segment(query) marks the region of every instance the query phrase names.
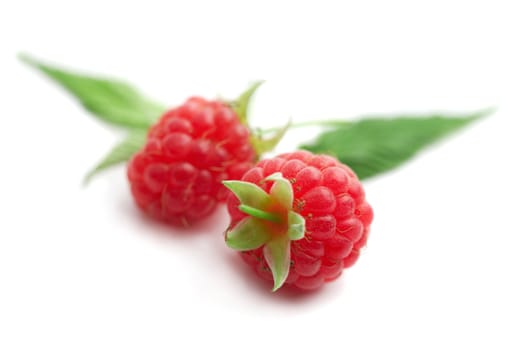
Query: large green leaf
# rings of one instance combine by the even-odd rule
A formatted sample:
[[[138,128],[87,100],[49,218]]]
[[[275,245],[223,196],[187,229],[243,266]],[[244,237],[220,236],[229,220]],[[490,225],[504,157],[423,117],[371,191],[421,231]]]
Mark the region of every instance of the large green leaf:
[[[131,130],[125,139],[114,147],[86,176],[84,182],[87,184],[91,179],[95,175],[99,172],[115,165],[128,161],[131,157],[134,154],[141,149],[144,144],[146,139],[147,131],[138,129],[136,130]]]
[[[366,118],[356,121],[351,121],[346,124],[339,124],[338,128],[329,130],[319,135],[314,142],[301,146],[301,148],[317,153],[324,153],[333,155],[353,169],[361,179],[369,178],[397,167],[415,155],[418,151],[453,132],[462,128],[481,117],[487,115],[490,111],[485,111],[468,115],[457,116],[443,115],[383,117]]]
[[[89,76],[61,69],[41,62],[26,55],[19,55],[19,59],[42,72],[59,84],[77,98],[82,105],[100,119],[104,121],[115,125],[134,128],[147,128],[158,119],[165,108],[141,95],[135,88],[122,81]]]

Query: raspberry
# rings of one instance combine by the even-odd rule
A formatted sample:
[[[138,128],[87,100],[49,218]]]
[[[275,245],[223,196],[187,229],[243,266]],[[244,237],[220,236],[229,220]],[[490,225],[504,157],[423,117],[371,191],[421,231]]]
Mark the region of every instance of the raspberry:
[[[224,181],[225,185],[232,190],[227,200],[231,223],[226,233],[226,241],[229,246],[240,251],[243,259],[262,278],[274,281],[274,291],[284,283],[306,290],[319,288],[326,282],[331,281],[339,277],[344,269],[353,265],[359,256],[360,250],[366,243],[373,215],[371,206],[366,202],[363,188],[354,172],[335,158],[324,155],[314,155],[306,151],[297,151],[261,161],[243,175],[242,181]]]
[[[248,128],[241,124],[236,114],[227,104],[217,101],[209,101],[199,97],[191,97],[182,105],[166,112],[155,125],[150,128],[146,144],[131,160],[128,166],[128,177],[133,197],[138,207],[151,216],[178,225],[188,225],[206,217],[213,212],[219,202],[224,202],[228,191],[220,182],[227,179],[238,179],[252,166],[256,156],[254,149],[249,142],[250,134]]]

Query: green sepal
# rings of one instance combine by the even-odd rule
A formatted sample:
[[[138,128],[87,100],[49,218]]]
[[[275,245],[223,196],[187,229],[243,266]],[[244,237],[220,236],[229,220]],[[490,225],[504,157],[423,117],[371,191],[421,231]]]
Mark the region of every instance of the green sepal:
[[[272,290],[274,292],[282,286],[288,277],[290,265],[290,239],[286,236],[281,236],[273,239],[264,245],[263,252],[265,259],[272,272],[274,282],[274,286]]]
[[[269,241],[271,237],[262,223],[258,220],[252,217],[248,217],[244,219],[231,230],[226,232],[226,244],[231,248],[240,251],[252,250],[260,247]]]
[[[235,100],[229,103],[231,107],[237,115],[241,123],[248,126],[248,115],[247,117],[249,105],[252,97],[260,86],[265,82],[263,81],[256,81]]]
[[[259,156],[265,153],[273,150],[278,144],[284,136],[292,124],[290,120],[286,125],[283,126],[276,129],[274,133],[271,137],[264,138],[263,133],[258,131],[253,132],[251,137],[250,142]]]
[[[275,181],[270,190],[270,197],[276,199],[278,203],[288,210],[292,210],[293,200],[293,189],[291,184],[288,180],[284,178],[280,172],[272,174],[264,179],[267,181]]]
[[[251,133],[250,142],[258,157],[265,153],[273,150],[283,137],[291,125],[291,120],[284,126],[275,129],[273,135],[270,137],[264,138],[262,132],[260,132],[256,129],[251,127],[249,123],[248,112],[249,106],[254,95],[257,90],[265,81],[256,81],[236,99],[228,103],[230,107],[234,110],[240,122],[248,127]]]
[[[298,240],[303,238],[305,234],[305,221],[304,217],[299,214],[295,212],[290,210],[288,213],[288,228],[287,235],[290,240]]]
[[[252,183],[242,181],[234,180],[222,181],[222,184],[232,191],[242,204],[259,209],[264,209],[270,201],[270,196],[263,190],[259,187]]]

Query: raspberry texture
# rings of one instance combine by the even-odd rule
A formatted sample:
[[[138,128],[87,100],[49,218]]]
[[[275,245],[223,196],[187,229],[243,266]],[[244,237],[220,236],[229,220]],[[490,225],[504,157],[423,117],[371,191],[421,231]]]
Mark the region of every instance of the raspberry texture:
[[[241,124],[235,112],[225,103],[218,101],[209,101],[199,97],[191,97],[182,105],[166,112],[155,125],[150,128],[146,143],[140,152],[134,155],[128,165],[128,177],[133,197],[139,208],[152,217],[177,225],[189,225],[211,214],[219,202],[224,202],[228,191],[220,182],[226,179],[239,179],[254,163],[256,156],[255,152],[249,141],[250,135],[248,128]]]
[[[284,284],[293,285],[303,290],[317,289],[326,282],[339,278],[344,268],[352,266],[358,258],[362,247],[366,244],[373,215],[372,207],[366,202],[364,191],[355,173],[348,167],[332,157],[324,155],[314,155],[306,151],[297,151],[261,161],[243,175],[242,181],[255,184],[268,193],[273,183],[264,180],[268,176],[279,171],[293,186],[293,211],[301,215],[305,221],[305,230],[303,238],[291,241],[289,273]],[[244,261],[253,268],[259,276],[270,281],[273,280],[272,272],[263,256],[263,246],[256,249],[240,252]],[[248,216],[239,207],[239,199],[230,193],[227,202],[231,220],[230,229]]]

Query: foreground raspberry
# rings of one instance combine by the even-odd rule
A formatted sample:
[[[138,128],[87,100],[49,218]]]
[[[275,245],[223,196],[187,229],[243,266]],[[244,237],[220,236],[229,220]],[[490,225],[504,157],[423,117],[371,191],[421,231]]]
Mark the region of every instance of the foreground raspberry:
[[[128,167],[128,177],[135,202],[143,211],[152,216],[174,224],[186,226],[211,214],[218,203],[225,200],[228,191],[220,182],[227,179],[239,179],[253,164],[256,155],[249,141],[250,136],[248,128],[242,125],[234,111],[223,102],[206,100],[197,96],[187,100],[183,105],[166,112],[157,123],[150,128],[146,144],[130,161]]]
[[[229,246],[240,251],[245,262],[251,266],[259,276],[274,281],[274,291],[286,283],[302,289],[315,289],[340,276],[343,268],[352,266],[359,256],[360,250],[366,243],[373,214],[371,207],[366,201],[363,189],[353,171],[332,157],[324,155],[314,155],[304,150],[292,153],[284,154],[272,159],[263,160],[244,174],[241,181],[225,181],[224,184],[233,192],[228,198],[228,209],[231,216],[231,223],[226,235],[226,241]]]

